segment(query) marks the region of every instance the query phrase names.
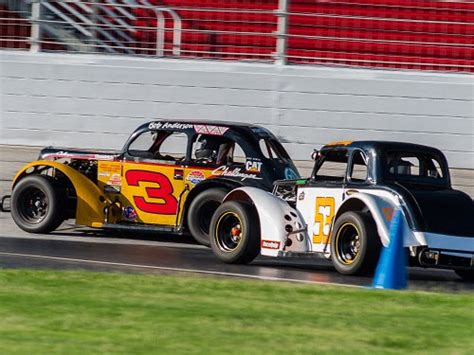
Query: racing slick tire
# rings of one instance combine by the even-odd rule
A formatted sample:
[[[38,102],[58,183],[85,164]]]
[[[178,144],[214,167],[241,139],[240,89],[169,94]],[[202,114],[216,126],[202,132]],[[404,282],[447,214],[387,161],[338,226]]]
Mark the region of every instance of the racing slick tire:
[[[190,233],[197,242],[205,246],[210,246],[210,237],[209,228],[213,214],[221,204],[228,191],[221,188],[211,188],[198,194],[191,203],[187,216],[187,223]]]
[[[373,272],[378,261],[382,245],[378,235],[376,225],[371,216],[366,213],[360,212],[344,212],[336,221],[334,226],[330,245],[332,262],[337,271],[342,274],[349,275],[359,275]]]
[[[245,264],[250,262],[258,256],[260,252],[260,229],[257,215],[255,210],[250,204],[233,201],[223,203],[216,211],[211,222],[211,249],[218,259],[226,263],[235,264]]]
[[[62,189],[54,186],[54,181],[51,177],[43,175],[30,175],[20,180],[13,190],[11,198],[11,214],[14,221],[22,230],[32,233],[47,233],[56,229],[64,220],[64,202]]]
[[[473,270],[458,269],[454,270],[457,275],[461,277],[464,281],[470,282],[474,282],[474,270]]]

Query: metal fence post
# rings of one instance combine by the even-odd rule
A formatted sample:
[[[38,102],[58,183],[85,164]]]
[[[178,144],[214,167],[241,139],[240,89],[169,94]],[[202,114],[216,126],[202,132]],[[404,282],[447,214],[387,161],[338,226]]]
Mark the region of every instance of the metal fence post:
[[[288,6],[289,0],[279,0],[278,10],[276,11],[276,15],[278,18],[277,25],[276,38],[277,36],[276,47],[275,64],[281,65],[285,65],[287,62],[288,27]]]
[[[163,57],[164,55],[165,32],[165,18],[162,11],[158,9],[155,9],[155,13],[157,17],[157,25],[156,32],[157,30],[156,43],[156,56],[159,57]]]
[[[99,44],[98,46],[97,38],[98,16],[97,0],[92,0],[91,3],[91,9],[92,11],[90,15],[90,19],[92,23],[91,30],[91,37],[89,49],[92,52],[98,52]]]
[[[40,36],[41,38],[41,23],[40,25],[41,17],[41,0],[36,0],[32,2],[31,9],[31,20],[32,24],[31,28],[30,47],[30,51],[36,53],[41,50]]]

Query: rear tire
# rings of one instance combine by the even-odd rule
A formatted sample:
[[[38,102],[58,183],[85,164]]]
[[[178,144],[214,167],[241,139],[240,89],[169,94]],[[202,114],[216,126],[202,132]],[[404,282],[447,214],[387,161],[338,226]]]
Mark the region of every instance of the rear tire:
[[[64,192],[59,188],[54,186],[54,181],[51,177],[43,175],[30,175],[20,180],[14,188],[11,197],[11,214],[14,221],[18,226],[25,231],[32,233],[48,233],[54,230],[61,225],[65,218],[65,213]]]
[[[211,222],[211,246],[212,250],[218,259],[226,263],[235,264],[245,264],[250,262],[258,256],[260,252],[260,229],[257,214],[254,208],[250,204],[234,201],[223,203],[216,211]]]
[[[459,270],[454,270],[457,275],[461,277],[464,281],[469,282],[474,282],[474,272],[473,270],[457,269]]]
[[[220,188],[211,188],[198,194],[191,203],[187,216],[187,224],[193,238],[199,243],[206,246],[210,247],[210,237],[209,228],[213,214],[221,204],[227,192],[227,190]]]
[[[337,271],[342,274],[349,275],[359,275],[373,272],[378,261],[382,245],[380,241],[375,223],[369,214],[361,212],[346,212],[339,217],[334,226],[331,241],[331,252],[332,262]]]

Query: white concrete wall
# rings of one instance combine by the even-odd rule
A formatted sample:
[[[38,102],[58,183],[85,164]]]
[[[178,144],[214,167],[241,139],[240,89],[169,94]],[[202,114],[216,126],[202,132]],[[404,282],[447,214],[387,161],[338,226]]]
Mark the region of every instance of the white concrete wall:
[[[474,76],[466,74],[433,73],[298,66],[283,67],[266,64],[206,61],[145,59],[120,57],[61,54],[33,54],[0,50],[1,105],[0,110],[0,144],[36,145],[52,145],[94,148],[120,148],[131,131],[141,123],[156,118],[198,118],[202,119],[240,121],[265,125],[280,137],[295,159],[307,159],[311,151],[332,140],[381,139],[406,141],[436,146],[447,154],[451,167],[474,169]]]

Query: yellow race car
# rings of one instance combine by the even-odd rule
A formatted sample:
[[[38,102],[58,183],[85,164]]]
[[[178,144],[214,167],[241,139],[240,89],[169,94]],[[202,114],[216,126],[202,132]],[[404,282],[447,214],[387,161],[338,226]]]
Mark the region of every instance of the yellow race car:
[[[220,122],[170,121],[158,120],[141,125],[130,137],[120,152],[100,152],[48,147],[42,150],[38,160],[24,166],[14,177],[11,196],[3,197],[1,209],[5,210],[9,198],[12,218],[21,229],[33,233],[47,233],[53,231],[66,219],[75,218],[77,224],[98,228],[112,228],[183,233],[189,231],[200,244],[209,245],[209,226],[212,215],[228,191],[240,186],[253,186],[270,191],[275,180],[297,178],[298,173],[288,154],[272,133],[259,126]]]

